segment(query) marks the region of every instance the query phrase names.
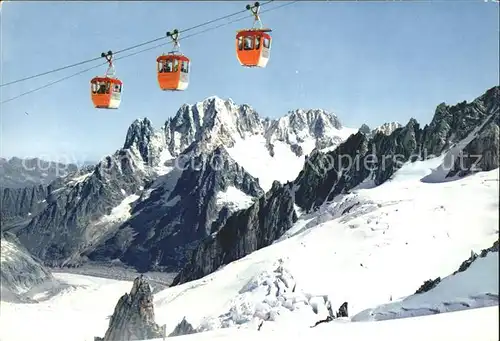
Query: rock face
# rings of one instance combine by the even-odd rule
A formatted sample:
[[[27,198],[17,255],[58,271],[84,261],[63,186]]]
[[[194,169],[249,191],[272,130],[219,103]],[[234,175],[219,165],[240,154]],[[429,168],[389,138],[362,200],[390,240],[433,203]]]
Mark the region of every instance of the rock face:
[[[0,284],[1,297],[3,301],[22,302],[34,302],[31,298],[30,292],[38,287],[43,286],[47,291],[52,286],[57,286],[57,282],[48,269],[41,265],[38,260],[31,256],[26,249],[20,245],[19,241],[15,237],[9,233],[2,233],[0,236],[1,249],[0,256],[0,275],[1,279]]]
[[[218,194],[226,191],[230,188],[251,199],[256,198],[264,193],[258,184],[257,180],[231,159],[224,147],[219,146],[208,155],[192,150],[196,155],[180,154],[185,157],[186,163],[168,173],[161,181],[147,189],[131,212],[132,217],[119,227],[118,232],[89,255],[89,259],[119,259],[128,264],[133,264],[139,271],[156,270],[176,270],[185,263],[185,252],[195,247],[199,241],[212,233],[212,223],[220,218],[227,217],[239,208],[228,206],[223,212]]]
[[[99,219],[108,214],[129,195],[137,192],[147,179],[147,173],[141,169],[138,160],[130,149],[122,149],[112,156],[108,156],[90,171],[86,170],[79,172],[78,176],[63,179],[57,190],[50,190],[50,195],[46,198],[47,204],[46,208],[32,219],[27,226],[19,231],[17,235],[21,242],[35,255],[51,265],[62,265],[80,262],[80,253],[99,240],[113,229],[116,225],[108,224],[104,229]]]
[[[314,211],[326,202],[333,200],[335,196],[349,191],[363,182],[369,180],[375,185],[379,185],[390,179],[395,172],[406,162],[420,160],[439,155],[454,145],[466,141],[465,149],[471,149],[484,158],[482,170],[487,171],[498,167],[498,158],[492,160],[498,151],[498,136],[500,87],[496,86],[469,104],[465,102],[452,106],[440,104],[430,125],[421,128],[418,122],[412,118],[405,126],[394,129],[389,135],[387,129],[379,131],[372,137],[360,131],[349,138],[335,149],[329,152],[313,151],[306,161],[303,169],[293,183],[286,185],[287,191],[277,191],[279,184],[266,194],[273,196],[274,205],[291,207],[295,204],[307,212]],[[191,260],[175,279],[173,284],[179,284],[202,277],[214,271],[222,265],[243,257],[251,252],[268,245],[275,240],[265,239],[260,240],[254,236],[272,235],[277,240],[279,233],[291,227],[294,220],[293,215],[284,214],[290,218],[275,224],[263,225],[260,217],[256,218],[257,204],[245,210],[238,212],[229,218],[215,236],[210,236],[193,252]],[[273,208],[273,217],[266,218],[278,222],[284,216]],[[457,175],[456,169],[450,169],[447,176]],[[472,170],[459,175],[469,174]]]
[[[38,186],[19,188],[1,188],[0,193],[1,206],[0,219],[2,232],[8,230],[15,225],[25,219],[28,219],[32,216],[43,210],[46,205],[46,199],[48,195],[49,186],[39,185]]]
[[[297,219],[293,204],[294,202],[293,193],[291,184],[282,185],[278,182],[274,182],[271,190],[263,196],[248,209],[239,211],[230,216],[227,220],[217,222],[222,226],[214,228],[217,232],[206,239],[195,249],[189,262],[173,281],[173,285],[200,278],[214,271],[221,266],[241,258],[254,251],[269,245],[290,228]]]
[[[197,333],[198,331],[187,321],[185,317],[183,319],[174,329],[168,336],[169,337],[185,335]]]
[[[121,341],[153,339],[165,337],[165,326],[161,327],[155,323],[155,319],[153,303],[153,296],[148,282],[142,276],[135,279],[130,293],[126,293],[120,298],[110,319],[109,326],[103,338],[95,337],[95,340],[110,341],[123,340]]]

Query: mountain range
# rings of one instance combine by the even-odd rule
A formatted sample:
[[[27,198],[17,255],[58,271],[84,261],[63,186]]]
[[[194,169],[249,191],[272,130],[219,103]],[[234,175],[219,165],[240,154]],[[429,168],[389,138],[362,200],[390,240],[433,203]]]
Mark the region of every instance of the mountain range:
[[[429,182],[463,176],[482,170],[487,171],[498,167],[499,119],[499,89],[496,85],[470,103],[464,101],[455,105],[439,104],[431,122],[423,127],[413,118],[407,124],[391,123],[372,129],[364,125],[359,129],[345,128],[334,114],[320,109],[297,109],[278,119],[262,118],[250,105],[241,105],[213,96],[193,105],[184,105],[157,130],[147,118],[135,120],[128,129],[123,146],[94,165],[81,168],[47,182],[19,189],[2,188],[2,228],[15,234],[18,240],[39,262],[49,266],[77,266],[94,261],[113,261],[134,267],[140,271],[165,271],[178,272],[174,285],[200,278],[277,240],[294,224],[300,214],[319,210],[338,195],[347,193],[357,186],[377,186],[389,181],[402,164],[441,155],[445,150],[456,150],[455,157],[424,180]]]

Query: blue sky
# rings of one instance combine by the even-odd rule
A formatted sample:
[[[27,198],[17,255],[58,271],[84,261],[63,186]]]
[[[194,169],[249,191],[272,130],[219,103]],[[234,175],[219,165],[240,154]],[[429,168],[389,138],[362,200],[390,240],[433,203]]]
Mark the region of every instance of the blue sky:
[[[34,156],[52,160],[79,162],[98,159],[122,146],[127,129],[135,118],[147,116],[158,128],[185,103],[194,103],[213,95],[252,105],[262,116],[279,117],[296,108],[324,108],[337,114],[345,126],[358,127],[363,123],[374,126],[390,121],[405,123],[413,116],[423,124],[430,122],[437,104],[471,100],[498,83],[498,4],[476,1],[384,2],[299,2],[261,15],[264,25],[273,29],[273,43],[270,61],[266,69],[246,69],[239,65],[234,52],[234,32],[252,24],[252,17],[181,41],[182,51],[192,59],[190,84],[187,92],[161,92],[156,81],[156,57],[163,52],[168,52],[171,44],[115,62],[117,74],[124,82],[123,100],[119,110],[97,110],[92,107],[89,91],[89,79],[105,71],[105,66],[1,105],[1,157]],[[245,8],[246,2],[62,2],[8,2],[2,4],[1,22],[2,34],[2,83],[99,56],[102,51],[117,50],[161,36],[173,28],[184,29]],[[2,88],[2,101],[95,64],[90,64]],[[276,2],[263,6],[262,11],[284,3]]]

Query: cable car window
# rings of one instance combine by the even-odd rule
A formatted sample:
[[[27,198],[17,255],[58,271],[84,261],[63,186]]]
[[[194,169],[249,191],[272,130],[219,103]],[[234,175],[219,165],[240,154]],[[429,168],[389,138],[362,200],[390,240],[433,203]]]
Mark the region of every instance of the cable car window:
[[[256,36],[255,44],[255,48],[257,51],[260,47],[261,38],[260,36]]]
[[[244,37],[240,36],[238,38],[238,49],[241,50],[243,49],[243,38]]]
[[[101,81],[103,82],[99,82],[99,88],[97,92],[99,94],[104,94],[108,93],[109,89],[109,84],[106,84],[108,83]]]
[[[114,84],[113,91],[113,92],[117,93],[121,92],[121,85],[119,84]]]
[[[98,88],[96,83],[94,81],[92,84],[92,92],[95,94],[97,92]]]
[[[181,66],[181,72],[186,73],[190,72],[189,71],[189,63],[186,61],[182,61]]]
[[[168,60],[164,62],[163,68],[163,72],[172,72],[172,60]]]
[[[161,61],[159,61],[158,64],[158,72],[162,73],[163,71],[164,73],[164,63]]]
[[[245,37],[245,44],[244,49],[247,50],[252,50],[254,48],[253,43],[254,37],[252,36],[249,36]]]
[[[265,48],[269,48],[270,46],[270,40],[268,38],[264,37],[264,40],[263,45]]]

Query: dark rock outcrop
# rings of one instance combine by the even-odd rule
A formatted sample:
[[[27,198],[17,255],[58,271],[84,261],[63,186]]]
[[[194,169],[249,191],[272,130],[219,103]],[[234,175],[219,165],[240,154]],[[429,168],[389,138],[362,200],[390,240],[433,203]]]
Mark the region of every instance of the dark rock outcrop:
[[[197,333],[198,331],[187,321],[185,317],[183,319],[174,329],[168,336],[169,337],[185,335]]]
[[[478,130],[477,135],[462,151],[461,157],[456,159],[452,167],[447,175],[449,177],[457,175],[461,177],[480,171],[487,171],[495,169],[499,167],[500,123],[500,116],[497,106],[497,111],[485,120],[486,121],[481,129]]]
[[[348,317],[348,302],[344,302],[339,308],[336,315],[337,318],[342,317]]]
[[[95,341],[114,341],[119,340],[124,341],[152,339],[165,337],[165,326],[161,327],[155,323],[155,318],[153,302],[153,296],[151,292],[150,286],[146,279],[141,276],[135,279],[130,293],[125,293],[119,300],[115,307],[113,315],[111,316],[108,328],[103,338],[95,337]]]
[[[462,272],[468,269],[473,262],[479,257],[480,258],[485,258],[488,253],[493,252],[499,252],[499,242],[497,239],[491,247],[481,250],[481,251],[479,255],[473,252],[471,252],[471,256],[460,265],[458,269],[452,274],[454,275],[460,272]]]
[[[248,209],[239,211],[230,216],[220,228],[215,228],[218,232],[205,239],[194,251],[189,262],[173,281],[173,285],[200,278],[216,270],[221,266],[243,257],[254,251],[269,245],[278,238],[293,225],[297,218],[294,208],[294,196],[291,184],[282,185],[275,181],[270,191],[263,196]]]
[[[296,187],[295,202],[299,207],[309,210],[321,205],[327,200],[331,200],[335,196],[347,189],[354,187],[366,178],[370,171],[362,167],[355,166],[360,163],[360,156],[365,154],[367,147],[367,137],[363,134],[359,132],[351,136],[343,143],[338,146],[335,150],[325,153],[315,150],[309,156],[306,161],[303,169],[299,174],[295,182]]]
[[[332,321],[337,318],[344,317],[348,317],[348,302],[344,302],[339,308],[335,316],[331,310],[331,306],[329,305],[328,304],[329,311],[329,315],[324,319],[318,321],[310,328],[313,328],[322,323],[327,323]]]
[[[46,201],[49,191],[49,186],[41,185],[36,186],[21,188],[0,188],[0,206],[1,208],[0,215],[1,228],[4,232],[23,220],[29,219],[44,209],[46,205]]]
[[[139,271],[158,270],[177,270],[185,264],[185,252],[194,248],[201,240],[212,233],[212,223],[218,219],[226,217],[238,209],[226,204],[226,211],[216,196],[232,187],[251,197],[257,198],[264,193],[258,184],[257,180],[249,174],[230,157],[224,147],[220,146],[208,154],[200,152],[191,147],[176,160],[179,164],[169,173],[157,181],[157,187],[146,189],[149,193],[140,198],[132,211],[132,217],[119,227],[118,232],[87,256],[92,260],[119,259],[128,264],[133,264]]]
[[[415,294],[419,294],[424,293],[429,291],[439,284],[441,282],[441,278],[439,277],[438,277],[433,280],[431,279],[425,281],[421,286],[415,293]]]

